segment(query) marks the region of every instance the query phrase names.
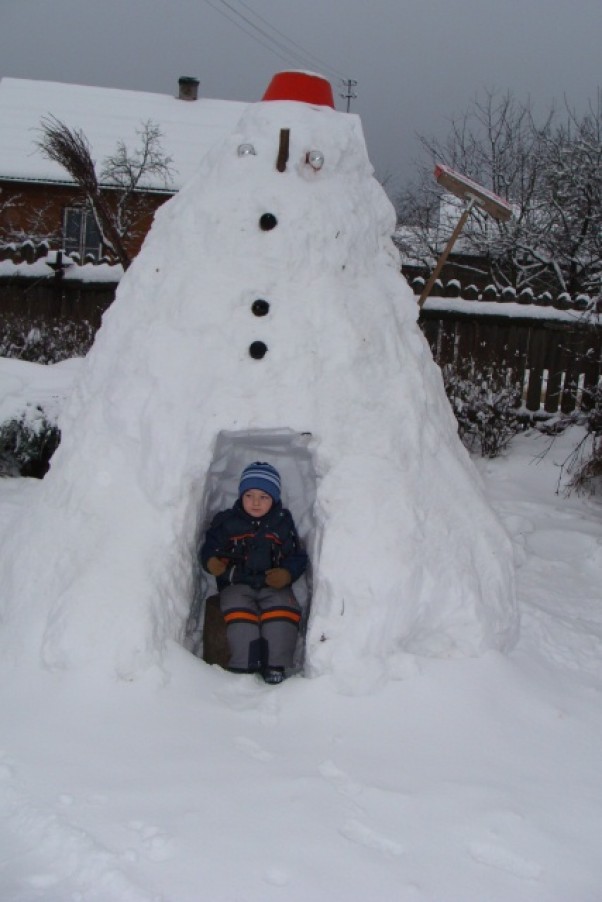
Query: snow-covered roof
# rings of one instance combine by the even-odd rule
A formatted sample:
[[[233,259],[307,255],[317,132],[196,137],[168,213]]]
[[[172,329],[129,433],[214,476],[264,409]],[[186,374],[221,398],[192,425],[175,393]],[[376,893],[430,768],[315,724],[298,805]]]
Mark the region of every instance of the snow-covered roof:
[[[233,128],[248,104],[241,102],[200,98],[195,101],[180,100],[175,96],[127,90],[3,77],[0,81],[0,178],[69,184],[70,180],[62,168],[42,155],[36,146],[41,120],[45,117],[54,116],[72,128],[82,130],[91,145],[93,158],[98,165],[115,150],[117,142],[122,140],[131,151],[140,143],[135,131],[150,119],[159,126],[163,135],[161,142],[163,152],[173,158],[173,188],[177,189],[193,175],[200,160],[207,150]],[[147,182],[147,187],[164,188],[163,181]]]

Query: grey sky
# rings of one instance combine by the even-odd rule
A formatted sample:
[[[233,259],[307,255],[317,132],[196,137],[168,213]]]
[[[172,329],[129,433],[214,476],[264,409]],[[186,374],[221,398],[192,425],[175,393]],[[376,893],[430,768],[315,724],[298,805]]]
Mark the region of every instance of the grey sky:
[[[390,194],[411,176],[418,149],[415,133],[445,136],[450,116],[463,113],[479,89],[511,90],[521,101],[530,97],[541,114],[565,96],[578,108],[583,108],[602,82],[600,75],[600,40],[602,36],[602,2],[595,0],[419,0],[289,0],[0,0],[0,75],[175,93],[179,75],[199,76],[204,96],[247,101],[259,100],[273,73],[283,68],[307,68],[330,76],[336,94],[342,91],[335,74],[358,80],[357,97],[350,107],[362,117],[370,157],[380,177],[390,176]],[[253,11],[302,48],[294,60],[283,51],[284,60],[258,41],[269,43],[264,36],[251,37],[223,16],[234,18],[248,31],[253,30],[230,9],[234,8],[267,32],[267,26],[251,15]],[[337,97],[337,107],[344,110],[345,102]],[[271,33],[282,45],[284,38]]]

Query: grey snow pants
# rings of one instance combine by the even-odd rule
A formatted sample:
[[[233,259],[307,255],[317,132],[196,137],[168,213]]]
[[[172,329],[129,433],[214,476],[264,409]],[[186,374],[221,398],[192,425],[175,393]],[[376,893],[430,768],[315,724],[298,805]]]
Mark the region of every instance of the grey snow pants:
[[[240,672],[253,672],[268,667],[288,668],[292,666],[301,614],[301,609],[290,586],[280,589],[265,587],[258,590],[243,584],[233,584],[220,591],[220,606],[225,619],[230,652],[229,669]]]

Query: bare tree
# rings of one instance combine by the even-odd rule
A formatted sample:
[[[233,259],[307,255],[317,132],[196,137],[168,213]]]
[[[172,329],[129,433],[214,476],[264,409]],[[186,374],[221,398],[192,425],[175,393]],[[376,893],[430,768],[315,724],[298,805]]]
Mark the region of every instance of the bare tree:
[[[49,246],[59,238],[61,232],[51,225],[52,219],[50,212],[51,207],[50,203],[43,204],[35,208],[29,208],[25,203],[21,195],[17,193],[4,197],[0,204],[0,246],[5,248],[12,245],[21,245],[27,242],[40,245],[44,243]],[[18,214],[15,219],[14,213]]]
[[[546,138],[545,150],[544,202],[549,213],[549,227],[542,239],[542,245],[552,260],[558,281],[564,291],[575,295],[578,291],[599,292],[602,273],[602,93],[598,90],[596,104],[590,102],[587,113],[581,117],[567,107],[567,121]]]
[[[117,198],[114,217],[116,228],[123,239],[135,237],[139,237],[139,220],[150,210],[144,187],[159,181],[167,189],[172,181],[172,159],[163,153],[161,144],[162,132],[157,124],[147,119],[136,132],[139,140],[138,146],[130,152],[123,141],[118,142],[115,153],[105,159],[101,173],[102,183],[117,188]]]
[[[10,211],[16,208],[20,202],[18,196],[12,195],[8,197],[0,197],[0,248],[11,242],[10,231],[11,233],[10,215]],[[0,189],[0,194],[2,193],[2,189]]]
[[[557,126],[555,110],[549,110],[542,123],[537,124],[530,104],[518,103],[511,94],[486,93],[475,100],[466,115],[452,122],[450,133],[444,141],[424,137],[420,139],[428,161],[420,164],[417,183],[399,197],[400,224],[412,227],[402,231],[401,250],[430,265],[446,241],[460,214],[452,205],[451,214],[432,175],[433,163],[442,162],[464,173],[514,205],[516,215],[506,223],[493,221],[485,216],[473,215],[462,237],[462,249],[473,258],[461,264],[468,270],[491,279],[499,288],[509,284],[518,289],[531,286],[574,293],[599,286],[602,254],[602,103],[599,97],[583,119],[569,112],[566,124]]]
[[[41,121],[41,137],[37,145],[45,156],[63,167],[85,195],[99,230],[103,246],[115,256],[126,270],[132,260],[127,249],[128,240],[136,236],[136,228],[142,216],[153,209],[144,190],[153,180],[160,179],[166,188],[170,184],[172,159],[164,154],[161,148],[161,130],[149,120],[136,131],[141,145],[130,153],[124,142],[119,142],[115,152],[105,160],[98,177],[89,143],[83,131],[71,128],[51,115]]]
[[[19,241],[19,231],[12,221],[12,212],[22,207],[22,200],[19,194],[15,194],[7,195],[3,194],[0,198],[0,247],[2,247]]]

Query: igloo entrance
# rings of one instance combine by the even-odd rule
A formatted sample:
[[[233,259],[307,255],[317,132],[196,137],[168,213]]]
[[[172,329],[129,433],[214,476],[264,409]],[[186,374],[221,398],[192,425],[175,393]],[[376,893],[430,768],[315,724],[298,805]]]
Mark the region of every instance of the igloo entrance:
[[[310,447],[311,435],[287,429],[273,430],[260,430],[222,431],[218,433],[213,456],[207,475],[197,534],[199,544],[211,520],[218,511],[231,507],[236,500],[240,475],[245,466],[254,461],[267,461],[277,468],[282,477],[282,504],[292,512],[302,542],[310,554],[310,565],[305,573],[294,585],[294,591],[303,613],[295,655],[295,669],[302,669],[304,653],[304,640],[311,598],[311,551],[317,547],[316,524],[314,513],[316,493],[316,474]],[[186,631],[185,646],[196,655],[211,663],[223,664],[227,653],[224,624],[218,605],[214,580],[197,565],[194,596]]]

